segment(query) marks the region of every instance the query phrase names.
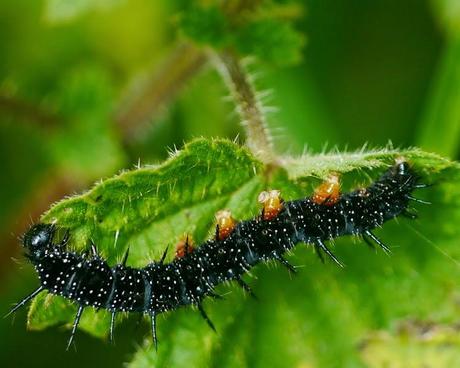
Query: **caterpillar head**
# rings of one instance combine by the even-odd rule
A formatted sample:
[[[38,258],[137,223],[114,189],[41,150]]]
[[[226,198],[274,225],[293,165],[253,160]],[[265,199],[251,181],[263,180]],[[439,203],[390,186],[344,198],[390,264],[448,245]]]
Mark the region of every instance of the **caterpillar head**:
[[[36,224],[28,230],[23,239],[23,246],[28,249],[31,255],[37,255],[41,254],[44,250],[52,245],[52,241],[55,231],[54,225],[46,224]]]
[[[411,171],[410,165],[409,164],[404,158],[400,157],[395,160],[394,172],[395,170],[396,174],[403,176],[408,174],[412,174]]]

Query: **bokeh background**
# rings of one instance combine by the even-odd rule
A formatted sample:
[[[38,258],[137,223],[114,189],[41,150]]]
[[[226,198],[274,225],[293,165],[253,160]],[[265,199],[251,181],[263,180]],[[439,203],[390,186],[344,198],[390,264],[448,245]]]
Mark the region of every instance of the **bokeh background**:
[[[0,220],[0,313],[6,312],[11,304],[33,289],[37,282],[31,269],[22,258],[17,237],[55,201],[88,188],[96,181],[138,164],[160,162],[168,156],[168,151],[197,136],[234,138],[242,132],[225,86],[217,72],[190,49],[185,57],[175,52],[187,50],[187,41],[177,26],[185,5],[182,1],[120,0],[38,0],[2,0],[0,4]],[[260,90],[272,90],[266,104],[279,110],[268,117],[281,153],[321,152],[325,149],[359,149],[366,143],[371,147],[381,147],[391,141],[394,146],[419,146],[455,159],[459,156],[460,121],[460,3],[455,0],[383,0],[361,1],[308,0],[293,4],[296,29],[304,34],[306,42],[298,64],[278,67],[256,59],[249,66]],[[56,366],[119,367],[132,356],[147,329],[130,321],[118,329],[116,347],[81,332],[78,336],[78,354],[63,352],[69,331],[59,326],[45,331],[26,331],[26,313],[24,309],[13,319],[0,319],[0,363],[1,367]],[[176,88],[158,88],[170,74],[174,76],[184,59],[191,64]],[[437,255],[438,267],[455,262],[431,247],[424,253]],[[336,366],[361,366],[342,352]],[[449,322],[460,316],[458,306],[449,308]],[[323,335],[323,339],[340,346],[340,337]],[[383,313],[373,327],[387,327]],[[323,306],[331,315],[338,312],[330,305]],[[319,366],[334,366],[324,357]],[[357,270],[351,278],[356,281],[360,278]],[[314,323],[319,331],[323,320]],[[383,297],[378,303],[391,303]],[[427,306],[424,315],[432,317]]]

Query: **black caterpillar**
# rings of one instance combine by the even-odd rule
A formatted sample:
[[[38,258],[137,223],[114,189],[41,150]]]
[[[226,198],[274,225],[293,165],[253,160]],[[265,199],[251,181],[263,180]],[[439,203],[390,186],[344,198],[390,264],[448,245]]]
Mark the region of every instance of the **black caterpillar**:
[[[44,290],[63,296],[77,303],[78,309],[67,348],[71,345],[84,308],[88,306],[108,309],[111,313],[110,336],[112,340],[116,313],[121,311],[145,313],[151,317],[151,327],[154,343],[157,348],[156,327],[156,316],[160,313],[190,304],[196,305],[204,318],[213,330],[214,326],[202,308],[202,301],[206,296],[221,297],[213,291],[216,285],[229,280],[236,280],[247,292],[252,293],[248,285],[241,279],[242,275],[261,261],[277,260],[295,273],[295,269],[282,255],[300,242],[312,244],[322,261],[324,253],[340,266],[341,264],[324,242],[344,235],[359,235],[372,247],[371,239],[386,252],[390,250],[370,231],[398,215],[414,218],[414,214],[408,211],[409,200],[425,202],[410,196],[415,189],[427,187],[406,161],[400,160],[367,188],[340,195],[338,177],[333,176],[318,188],[312,197],[287,202],[283,202],[277,191],[263,192],[259,199],[264,205],[261,215],[253,219],[237,223],[232,219],[228,211],[220,212],[215,238],[207,241],[194,250],[189,240],[185,240],[185,248],[177,249],[176,258],[170,263],[164,263],[166,251],[158,262],[154,262],[139,270],[126,265],[128,249],[121,264],[111,268],[98,254],[93,244],[90,253],[83,254],[67,251],[68,232],[59,243],[52,243],[57,227],[49,224],[36,224],[24,235],[23,245],[28,250],[27,257],[36,269],[41,283],[40,287],[16,305],[9,313],[14,312]]]

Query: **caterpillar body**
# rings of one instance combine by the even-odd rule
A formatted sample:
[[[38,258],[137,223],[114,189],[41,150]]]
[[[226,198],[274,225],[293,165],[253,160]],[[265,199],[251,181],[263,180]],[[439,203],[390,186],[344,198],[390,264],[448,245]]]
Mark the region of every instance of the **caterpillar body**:
[[[408,209],[409,201],[425,202],[411,196],[413,191],[428,186],[420,182],[420,178],[406,161],[400,159],[367,188],[359,189],[346,194],[340,194],[340,186],[337,175],[333,175],[324,183],[320,185],[311,197],[285,202],[281,199],[279,191],[264,192],[258,197],[263,206],[262,213],[255,218],[237,223],[228,211],[220,211],[216,216],[217,221],[215,237],[194,248],[187,238],[176,251],[176,257],[171,263],[165,263],[166,250],[161,259],[139,269],[126,266],[128,250],[121,264],[112,267],[99,255],[95,246],[91,244],[91,250],[84,254],[67,250],[68,232],[59,243],[52,242],[57,226],[50,224],[36,224],[24,235],[23,244],[27,251],[27,256],[38,274],[40,285],[35,291],[18,303],[9,313],[14,312],[44,290],[64,297],[76,303],[78,307],[67,348],[71,347],[84,307],[105,308],[111,313],[110,336],[112,340],[116,313],[121,312],[139,312],[150,316],[154,343],[157,348],[156,325],[156,315],[186,305],[195,305],[213,330],[214,326],[202,308],[202,300],[208,296],[219,298],[213,289],[225,281],[236,280],[247,292],[252,293],[250,287],[240,278],[255,265],[263,261],[276,260],[293,272],[297,271],[282,255],[299,243],[312,244],[322,261],[324,253],[340,266],[340,262],[324,243],[344,235],[360,236],[371,246],[375,243],[388,253],[389,248],[371,232],[396,216],[416,217]]]

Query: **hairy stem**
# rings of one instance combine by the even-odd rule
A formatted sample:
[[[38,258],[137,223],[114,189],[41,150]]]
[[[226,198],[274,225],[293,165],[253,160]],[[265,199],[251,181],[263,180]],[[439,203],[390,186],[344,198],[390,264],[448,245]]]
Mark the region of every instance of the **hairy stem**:
[[[182,43],[175,48],[166,58],[160,66],[156,68],[147,82],[136,91],[130,94],[122,103],[115,117],[116,122],[121,130],[125,140],[130,138],[141,130],[157,115],[163,105],[172,100],[190,78],[197,74],[205,63],[207,59],[203,51],[191,44],[187,43]]]
[[[215,57],[217,67],[228,87],[233,97],[238,112],[242,120],[242,124],[245,129],[246,135],[246,143],[250,150],[261,160],[266,163],[274,163],[276,157],[273,151],[272,139],[269,132],[262,106],[256,95],[254,87],[250,77],[246,72],[238,59],[230,52],[226,51],[219,54]]]
[[[0,92],[0,109],[4,114],[8,114],[17,118],[17,121],[24,121],[46,127],[56,126],[58,124],[59,120],[58,116],[38,106],[14,96],[6,94]]]

